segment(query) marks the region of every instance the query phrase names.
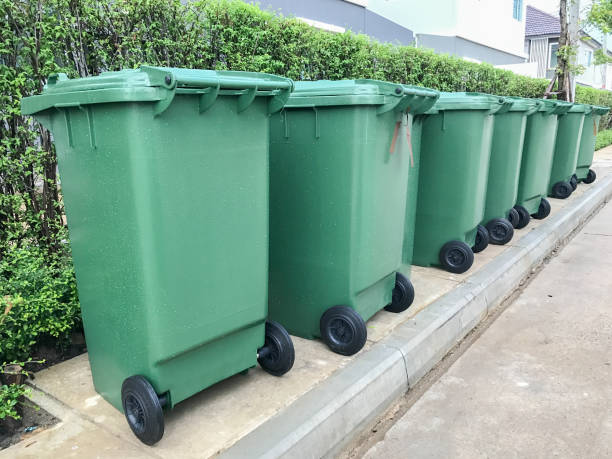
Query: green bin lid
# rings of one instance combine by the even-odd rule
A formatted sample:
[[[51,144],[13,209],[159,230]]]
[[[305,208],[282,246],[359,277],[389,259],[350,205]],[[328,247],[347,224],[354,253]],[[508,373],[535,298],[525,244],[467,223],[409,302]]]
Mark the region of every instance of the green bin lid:
[[[168,101],[168,106],[176,92],[213,93],[214,97],[208,96],[213,101],[220,90],[232,90],[237,95],[246,94],[252,96],[272,96],[276,101],[270,101],[270,109],[280,110],[282,101],[287,98],[294,85],[290,79],[268,74],[248,72],[184,69],[143,66],[137,69],[131,69],[103,73],[98,76],[74,79],[69,79],[64,73],[50,75],[41,95],[24,98],[21,103],[22,114],[33,114],[51,108],[61,108],[101,103],[128,102],[153,102]]]
[[[608,113],[610,109],[609,107],[597,106],[592,105],[592,113],[593,113],[600,116],[604,115]]]
[[[545,112],[549,114],[557,114],[555,115],[563,114],[570,110],[573,104],[568,102],[555,100],[556,99],[547,99],[535,98],[531,100],[539,101],[540,105],[537,111],[541,112]]]
[[[590,113],[592,110],[592,106],[584,104],[574,103],[573,103],[571,108],[568,111],[568,113]]]
[[[529,112],[531,113],[536,111],[540,105],[539,101],[536,99],[527,98],[512,96],[503,96],[510,99],[513,103],[509,111],[516,111]]]
[[[511,100],[505,97],[473,92],[441,92],[440,97],[436,103],[430,111],[430,113],[434,113],[438,111],[453,110],[487,110],[493,113],[499,111],[503,108],[506,110],[510,108],[512,104]]]
[[[299,108],[325,106],[363,105],[374,105],[379,106],[378,113],[382,113],[391,110],[409,111],[413,113],[420,112],[420,107],[427,104],[426,100],[432,99],[432,103],[438,95],[437,91],[425,88],[406,86],[384,81],[366,79],[346,80],[331,81],[327,80],[311,81],[301,81],[295,82],[295,88],[284,108]]]

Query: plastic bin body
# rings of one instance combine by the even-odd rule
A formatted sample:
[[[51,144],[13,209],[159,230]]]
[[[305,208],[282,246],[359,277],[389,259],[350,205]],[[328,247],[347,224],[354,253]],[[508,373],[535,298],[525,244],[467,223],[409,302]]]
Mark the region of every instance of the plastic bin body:
[[[489,166],[484,217],[482,221],[483,225],[495,218],[508,218],[508,213],[516,203],[523,146],[527,121],[527,117],[537,110],[539,102],[533,99],[515,98],[510,98],[513,102],[512,106],[509,111],[496,115],[494,126]]]
[[[426,91],[418,101],[414,101],[409,104],[408,115],[408,125],[410,128],[410,135],[412,151],[412,158],[409,170],[406,203],[403,249],[402,250],[402,273],[409,275],[411,270],[414,247],[414,237],[420,164],[420,157],[422,130],[424,119],[423,113],[429,110],[439,98],[439,92],[434,90],[408,85],[404,85],[407,91]]]
[[[580,140],[576,169],[575,172],[578,180],[584,180],[587,176],[588,172],[593,160],[596,138],[598,131],[600,118],[608,112],[610,108],[604,107],[592,106],[592,110],[585,113],[584,122]]]
[[[43,95],[24,100],[24,113],[33,113],[54,133],[91,369],[96,391],[122,411],[120,390],[124,378],[143,374],[160,394],[169,394],[170,406],[225,378],[255,365],[258,348],[264,344],[264,325],[267,312],[268,218],[268,169],[269,111],[281,107],[292,86],[291,80],[269,75],[234,72],[197,71],[143,67],[139,70],[107,73],[99,77],[51,83]],[[257,84],[270,89],[262,94],[253,89]]]
[[[537,212],[541,201],[547,194],[554,151],[558,124],[557,119],[558,115],[566,112],[571,108],[571,104],[559,101],[540,99],[541,106],[537,111],[528,117],[526,127],[517,197],[517,204],[523,206],[531,215]]]
[[[576,169],[578,155],[581,139],[585,115],[585,112],[591,110],[590,106],[581,104],[574,104],[569,111],[564,114],[558,116],[558,126],[548,189],[548,195],[553,195],[552,188],[556,182],[569,182]]]
[[[389,303],[395,283],[395,274],[401,263],[407,185],[410,157],[406,134],[407,117],[405,112],[408,99],[400,85],[369,80],[297,82],[295,90],[282,112],[271,118],[270,177],[270,265],[269,306],[270,318],[279,322],[292,333],[307,338],[320,337],[320,316],[331,306],[342,305],[352,307],[365,321]],[[395,137],[395,148],[390,152]]]
[[[422,266],[439,266],[439,250],[448,241],[455,240],[464,242],[470,246],[474,245],[477,226],[483,219],[489,161],[494,122],[494,113],[510,105],[504,98],[480,93],[442,93],[432,109],[424,116],[421,137],[420,164],[415,232],[413,263]]]

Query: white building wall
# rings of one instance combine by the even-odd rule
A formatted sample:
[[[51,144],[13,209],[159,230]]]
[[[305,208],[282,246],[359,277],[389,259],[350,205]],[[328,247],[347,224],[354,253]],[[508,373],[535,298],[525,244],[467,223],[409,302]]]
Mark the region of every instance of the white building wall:
[[[522,57],[527,57],[524,51],[525,13],[525,2],[523,1],[522,12],[520,21],[513,18],[513,10],[514,0],[368,0],[368,9],[378,14],[391,19],[403,26],[410,29],[416,34],[426,34],[448,36],[458,36],[483,45]]]
[[[367,8],[375,13],[392,20],[402,26],[411,30],[416,34],[421,33],[448,36],[455,35],[457,24],[457,2],[462,0],[369,0]]]
[[[604,84],[602,77],[602,73],[601,66],[595,66],[594,63],[595,56],[594,55],[596,48],[595,46],[590,46],[587,42],[581,41],[578,45],[577,56],[576,54],[577,64],[585,67],[584,73],[576,77],[576,81],[581,84],[587,85],[596,88],[602,88]],[[589,63],[589,52],[590,54],[590,66]]]
[[[456,35],[478,43],[516,55],[523,57],[527,57],[524,51],[525,17],[526,4],[523,2],[520,20],[514,19],[513,13],[514,0],[457,0],[458,4],[457,11],[457,24]]]

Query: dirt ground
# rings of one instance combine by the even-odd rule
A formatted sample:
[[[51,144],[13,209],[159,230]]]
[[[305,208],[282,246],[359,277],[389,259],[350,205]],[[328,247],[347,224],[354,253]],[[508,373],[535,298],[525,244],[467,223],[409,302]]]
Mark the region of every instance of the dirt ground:
[[[0,450],[4,449],[23,440],[27,440],[29,436],[58,422],[59,420],[44,410],[34,405],[30,402],[26,401],[23,407],[22,418],[18,421],[12,421],[4,420],[0,421]]]

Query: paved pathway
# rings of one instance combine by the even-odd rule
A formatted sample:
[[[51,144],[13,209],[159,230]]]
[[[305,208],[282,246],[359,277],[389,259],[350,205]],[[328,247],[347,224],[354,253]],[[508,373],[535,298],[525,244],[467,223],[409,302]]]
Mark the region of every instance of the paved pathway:
[[[395,424],[366,454],[366,458],[552,458],[612,458],[612,203],[608,203],[559,254],[550,261],[524,291],[491,326]]]

